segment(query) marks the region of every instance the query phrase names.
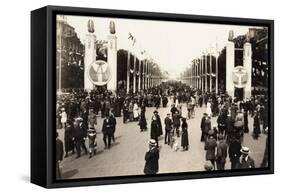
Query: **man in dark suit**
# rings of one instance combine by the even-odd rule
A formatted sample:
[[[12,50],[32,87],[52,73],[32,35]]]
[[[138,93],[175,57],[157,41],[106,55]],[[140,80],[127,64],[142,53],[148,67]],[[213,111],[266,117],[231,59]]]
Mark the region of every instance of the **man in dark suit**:
[[[227,147],[228,147],[225,139],[224,138],[223,134],[219,134],[218,137],[219,142],[217,147],[216,158],[217,169],[220,170],[224,170],[225,168],[226,159],[227,155]]]
[[[58,132],[56,132],[56,177],[57,179],[61,179],[62,178],[61,175],[61,164],[60,164],[63,159],[63,143],[58,137]]]
[[[207,113],[204,113],[202,118],[201,121],[200,127],[201,129],[201,137],[200,141],[203,142],[204,142],[204,136],[205,122],[207,115]]]
[[[172,114],[172,118],[173,116],[177,110],[177,107],[176,109],[175,104],[172,104],[172,107],[170,111]]]
[[[159,171],[159,150],[158,150],[156,141],[153,139],[152,138],[149,142],[149,150],[146,152],[145,157],[145,161],[144,174],[148,175],[155,174]]]
[[[84,124],[83,126],[83,119],[81,117],[77,117],[75,121],[73,133],[73,139],[74,139],[77,152],[77,157],[75,158],[79,158],[81,155],[81,147],[84,149],[86,156],[88,153],[87,149],[85,145],[85,141],[87,136],[87,128]]]
[[[230,114],[228,114],[226,120],[226,126],[225,137],[227,137],[227,140],[228,142],[235,137],[234,134],[234,118],[233,120]]]
[[[242,147],[241,152],[241,156],[237,164],[236,165],[236,169],[242,169],[255,168],[255,163],[253,159],[249,156],[249,148],[247,147]]]
[[[111,141],[113,134],[114,130],[114,126],[116,123],[115,124],[112,118],[111,120],[108,114],[107,115],[106,113],[105,118],[103,122],[102,130],[103,134],[103,140],[105,145],[105,149],[110,149],[111,145]]]
[[[207,139],[205,144],[206,156],[206,160],[212,161],[210,162],[212,163],[213,165],[215,169],[215,153],[217,145],[216,141],[212,135],[210,135],[208,139]]]
[[[110,116],[109,118],[111,123],[112,123],[113,128],[112,135],[112,139],[114,143],[115,141],[115,137],[114,133],[115,135],[116,126],[117,122],[115,116],[113,112],[112,113],[111,111]]]
[[[229,151],[229,156],[231,164],[231,169],[235,169],[241,155],[241,151],[240,153],[241,148],[241,144],[238,139],[239,139],[239,137],[235,138],[236,137],[232,137],[230,140],[229,148],[228,153]]]
[[[168,113],[167,116],[164,121],[165,123],[165,144],[168,144],[169,145],[171,140],[170,139],[170,134],[172,129],[172,125],[173,123],[170,117],[170,113]]]
[[[204,130],[204,141],[206,142],[208,138],[209,134],[209,132],[211,129],[211,117],[209,116],[207,116],[204,123],[205,123]]]

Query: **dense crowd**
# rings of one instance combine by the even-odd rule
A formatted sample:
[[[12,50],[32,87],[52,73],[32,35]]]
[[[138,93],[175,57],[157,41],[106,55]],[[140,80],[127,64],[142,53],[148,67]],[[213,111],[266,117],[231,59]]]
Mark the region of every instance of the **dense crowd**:
[[[181,145],[183,151],[188,151],[189,147],[188,126],[188,122],[195,117],[197,107],[205,107],[206,110],[201,120],[200,128],[202,133],[200,141],[205,144],[206,156],[205,170],[224,170],[227,156],[229,156],[232,169],[239,168],[255,168],[254,162],[249,155],[249,147],[242,147],[244,133],[249,133],[248,118],[253,116],[253,137],[257,140],[261,132],[265,133],[268,129],[268,104],[266,96],[256,96],[250,99],[239,101],[226,94],[204,93],[198,90],[182,84],[176,83],[163,84],[135,94],[114,94],[110,91],[97,89],[89,92],[81,89],[76,89],[66,90],[61,94],[57,96],[56,125],[57,130],[64,129],[64,145],[57,137],[57,176],[60,177],[60,162],[71,154],[76,154],[76,158],[81,157],[81,149],[91,158],[96,154],[97,146],[97,114],[103,118],[103,122],[101,131],[103,135],[104,149],[110,149],[112,141],[115,142],[116,117],[123,117],[123,123],[132,122],[137,122],[140,128],[140,132],[147,131],[148,127],[146,116],[146,107],[155,107],[149,128],[150,132],[149,150],[146,154],[145,159],[146,162],[144,172],[146,174],[154,174],[158,172],[159,148],[159,137],[163,134],[162,121],[158,113],[160,106],[167,107],[169,100],[171,104],[171,109],[163,120],[164,125],[164,143],[171,147],[172,151],[177,151]],[[186,104],[187,112],[186,116],[182,115],[183,104]],[[217,123],[211,123],[211,117],[217,117]],[[267,158],[265,153],[265,158],[262,165],[267,165]],[[85,144],[87,138],[88,145]]]

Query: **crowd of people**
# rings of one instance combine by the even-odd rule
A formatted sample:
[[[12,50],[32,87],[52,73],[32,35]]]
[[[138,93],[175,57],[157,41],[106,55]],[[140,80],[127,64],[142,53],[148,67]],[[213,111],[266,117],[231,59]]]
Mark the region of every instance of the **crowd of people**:
[[[182,84],[167,84],[163,84],[135,94],[114,94],[107,90],[101,90],[97,89],[90,92],[80,89],[65,90],[63,94],[57,96],[56,125],[57,130],[64,129],[64,138],[63,145],[57,137],[57,176],[61,177],[60,168],[60,164],[64,157],[68,157],[71,154],[76,154],[76,158],[81,157],[81,150],[91,158],[96,154],[97,148],[97,118],[98,114],[104,120],[100,131],[103,135],[104,149],[110,149],[112,144],[115,140],[115,132],[118,125],[116,117],[123,117],[123,123],[134,122],[139,126],[141,132],[146,132],[149,127],[150,133],[149,150],[146,152],[144,174],[154,174],[158,172],[159,168],[158,162],[160,158],[159,153],[159,137],[164,135],[164,143],[171,147],[172,151],[178,151],[181,146],[183,151],[188,151],[190,147],[189,142],[188,124],[195,117],[197,106],[206,109],[197,130],[201,130],[201,141],[204,145],[206,153],[206,163],[204,166],[206,170],[224,170],[227,157],[228,155],[231,163],[231,169],[250,168],[255,168],[254,160],[249,155],[250,148],[242,146],[244,133],[249,133],[249,117],[253,117],[253,136],[257,140],[261,132],[265,133],[268,129],[268,106],[266,96],[260,96],[244,100],[238,100],[226,94],[204,93],[198,90]],[[165,134],[163,134],[162,121],[158,113],[160,106],[167,107],[169,100],[171,105],[171,109],[163,120]],[[146,112],[147,107],[154,107],[154,110],[150,125],[147,124]],[[187,115],[183,115],[183,107],[187,108]],[[216,122],[212,124],[212,117],[216,117]],[[85,145],[87,139],[88,145]]]
[[[186,121],[187,119],[191,119],[195,112],[195,107],[205,107],[206,109],[201,120],[200,126],[201,130],[201,136],[200,140],[204,145],[206,162],[204,167],[207,171],[216,170],[224,170],[227,158],[228,157],[231,164],[231,169],[255,168],[255,162],[249,154],[250,152],[250,147],[242,146],[243,142],[244,133],[249,133],[249,117],[253,117],[253,126],[251,126],[253,139],[258,139],[261,133],[268,133],[268,106],[267,98],[264,96],[243,100],[238,100],[227,95],[217,95],[207,93],[203,94],[198,91],[192,91],[190,96],[172,95],[172,101],[173,101],[171,109],[164,120],[165,126],[165,133],[164,142],[172,147],[174,151],[177,151],[179,144],[178,139],[181,133],[181,144],[183,151],[187,151],[189,146],[188,135],[188,125]],[[263,160],[260,166],[263,167],[267,165],[267,139],[266,142],[266,147]],[[187,118],[182,116],[182,103],[186,103],[187,111]],[[151,139],[155,141],[157,148],[159,134],[158,135],[151,134]],[[157,119],[152,118],[151,132],[156,131],[157,127],[153,124]],[[216,117],[216,121],[212,126],[212,117]],[[159,158],[159,154],[157,154],[157,158]],[[157,116],[157,110],[155,113]]]

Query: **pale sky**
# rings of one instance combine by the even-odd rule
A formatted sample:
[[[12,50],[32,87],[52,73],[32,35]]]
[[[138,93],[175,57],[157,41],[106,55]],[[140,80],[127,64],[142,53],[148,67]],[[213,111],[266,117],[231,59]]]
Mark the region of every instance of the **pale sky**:
[[[115,22],[117,41],[117,49],[129,49],[132,43],[128,38],[130,31],[136,39],[135,49],[137,54],[141,50],[146,50],[149,55],[156,61],[163,70],[167,70],[172,77],[178,76],[191,62],[195,58],[200,56],[202,52],[212,47],[215,49],[217,45],[219,51],[226,45],[228,37],[229,30],[234,30],[234,36],[245,35],[251,26],[222,25],[179,22],[156,21],[148,20],[124,19],[97,17],[73,16],[67,16],[67,22],[74,28],[82,42],[84,42],[87,32],[87,23],[90,18],[94,21],[95,30],[95,34],[98,40],[106,40],[109,33],[109,23],[111,20]]]

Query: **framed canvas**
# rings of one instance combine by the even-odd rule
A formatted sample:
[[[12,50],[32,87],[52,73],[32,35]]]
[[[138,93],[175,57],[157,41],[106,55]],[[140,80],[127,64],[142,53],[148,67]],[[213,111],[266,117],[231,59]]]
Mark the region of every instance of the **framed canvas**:
[[[274,170],[274,79],[274,22],[270,20],[144,12],[51,6],[47,6],[31,12],[31,182],[48,188],[92,185],[174,180],[266,174],[272,174]]]

